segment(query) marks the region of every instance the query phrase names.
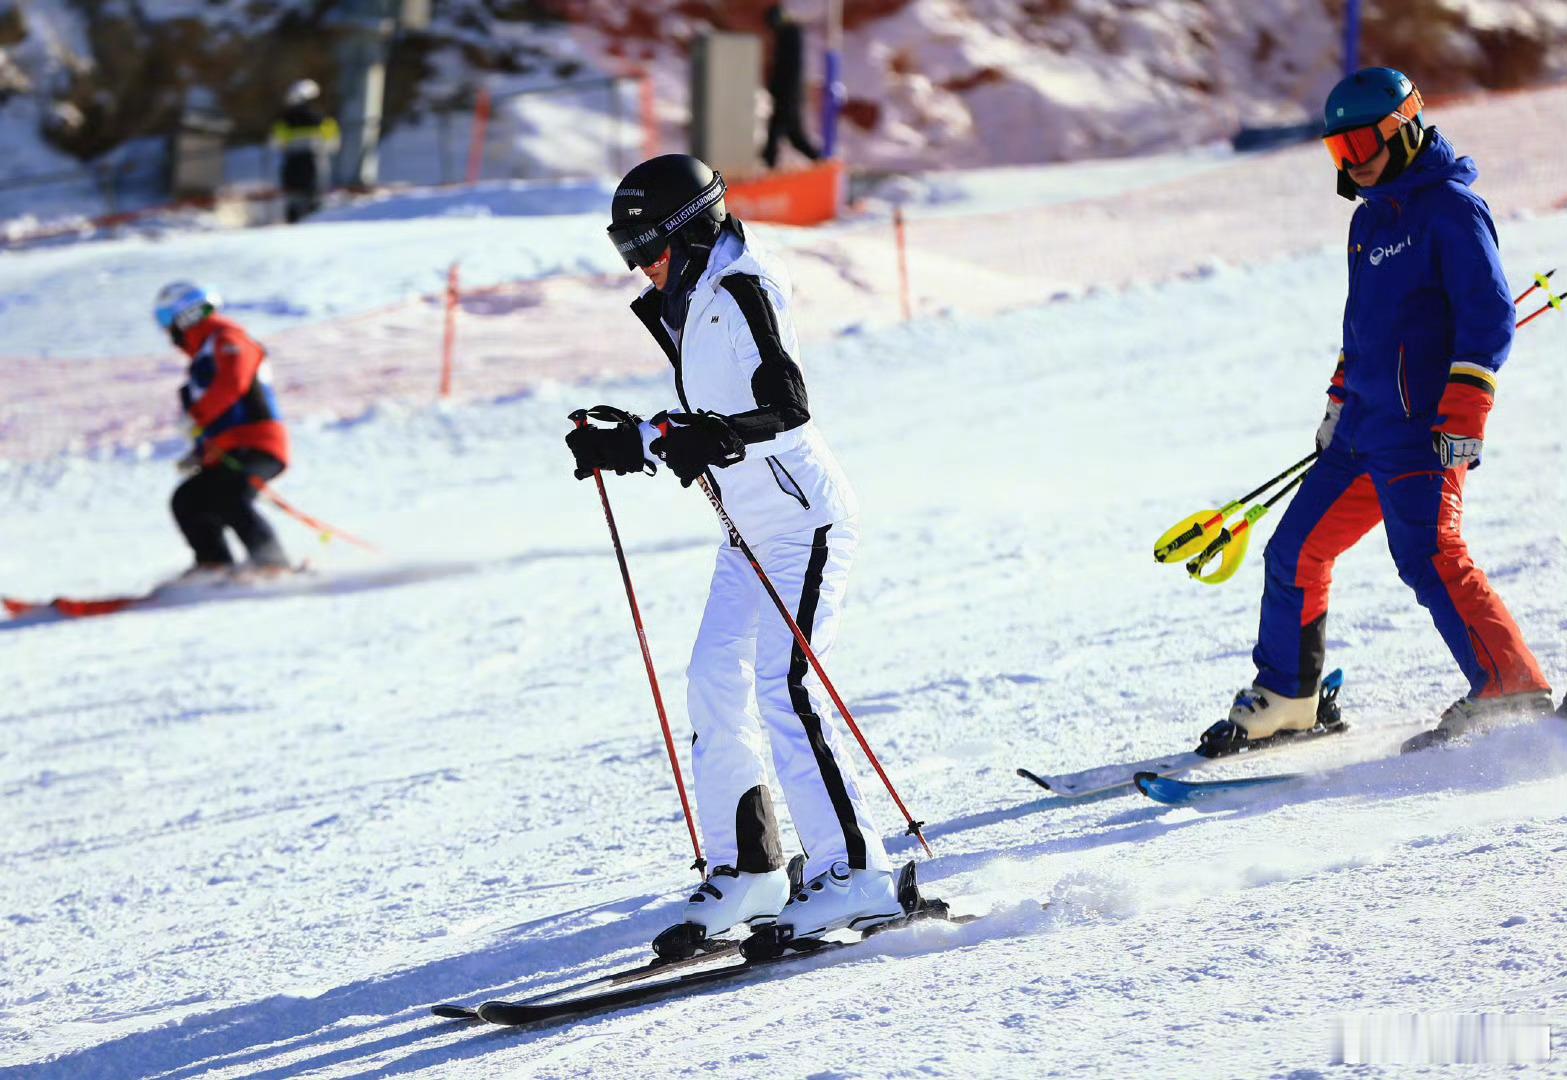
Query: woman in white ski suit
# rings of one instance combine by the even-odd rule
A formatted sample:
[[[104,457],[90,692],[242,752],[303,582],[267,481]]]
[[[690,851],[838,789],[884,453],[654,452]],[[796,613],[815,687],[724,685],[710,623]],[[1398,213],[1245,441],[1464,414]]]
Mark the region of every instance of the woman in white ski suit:
[[[694,733],[693,764],[698,815],[711,873],[687,904],[685,919],[709,935],[777,919],[799,937],[846,924],[862,928],[900,915],[887,854],[857,785],[819,680],[737,544],[726,536],[717,553],[710,591],[688,671],[688,709]],[[858,536],[857,497],[809,414],[789,300],[792,288],[781,266],[747,239],[741,223],[724,213],[710,244],[677,245],[675,265],[639,263],[654,283],[631,306],[672,363],[678,406],[641,424],[633,462],[628,430],[619,434],[619,447],[596,458],[590,440],[574,434],[579,466],[641,468],[644,459],[664,461],[686,483],[705,475],[820,659],[831,656]],[[805,854],[805,888],[791,899],[764,763],[768,747]],[[634,169],[616,194],[616,220],[658,197]],[[682,211],[716,189],[722,215],[723,180],[695,159],[669,155],[700,166],[698,178],[712,176]]]

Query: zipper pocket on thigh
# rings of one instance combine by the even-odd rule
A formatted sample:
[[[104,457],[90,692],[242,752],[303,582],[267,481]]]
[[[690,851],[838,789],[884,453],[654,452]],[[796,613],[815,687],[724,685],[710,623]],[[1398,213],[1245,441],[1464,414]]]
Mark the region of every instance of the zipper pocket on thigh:
[[[766,459],[776,483],[783,492],[798,501],[803,509],[810,509],[810,504],[803,491],[783,464],[774,456],[768,456]]]

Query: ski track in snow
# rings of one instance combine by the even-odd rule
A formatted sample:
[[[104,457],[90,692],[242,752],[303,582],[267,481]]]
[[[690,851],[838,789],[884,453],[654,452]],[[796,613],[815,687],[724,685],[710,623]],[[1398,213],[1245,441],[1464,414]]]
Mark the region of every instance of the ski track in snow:
[[[58,1077],[747,1076],[1329,1075],[1333,1017],[1372,1011],[1537,1011],[1555,1021],[1554,1073],[1567,1071],[1566,723],[1501,732],[1466,747],[1398,760],[1395,747],[1464,688],[1374,532],[1338,566],[1328,662],[1345,667],[1349,734],[1233,772],[1323,769],[1311,782],[1216,813],[1161,808],[1132,794],[1064,804],[1012,775],[1015,766],[1061,772],[1186,747],[1250,675],[1262,549],[1230,585],[1207,590],[1148,559],[1149,544],[1172,521],[1298,456],[1314,430],[1335,355],[1344,270],[1333,252],[978,320],[932,320],[846,337],[807,353],[814,411],[865,499],[864,542],[834,673],[937,852],[921,872],[929,890],[985,917],[965,927],[924,926],[748,983],[543,1031],[474,1028],[428,1017],[431,1002],[511,997],[639,961],[691,882],[689,850],[594,490],[572,480],[561,441],[569,408],[603,399],[648,413],[672,400],[666,376],[296,429],[298,466],[278,486],[291,500],[387,547],[385,561],[313,541],[286,521],[284,539],[322,567],[318,578],[91,620],[0,623],[0,961],[0,1061],[9,1075]],[[1466,535],[1552,677],[1567,684],[1563,338],[1567,321],[1554,314],[1522,333],[1503,377],[1483,467],[1469,487]],[[177,568],[183,557],[164,505],[174,480],[166,451],[147,460],[63,458],[0,469],[0,581],[38,596],[133,592]],[[665,477],[610,481],[666,699],[682,732],[683,671],[718,536],[703,500]],[[1567,215],[1503,224],[1504,253],[1518,283],[1567,252]]]

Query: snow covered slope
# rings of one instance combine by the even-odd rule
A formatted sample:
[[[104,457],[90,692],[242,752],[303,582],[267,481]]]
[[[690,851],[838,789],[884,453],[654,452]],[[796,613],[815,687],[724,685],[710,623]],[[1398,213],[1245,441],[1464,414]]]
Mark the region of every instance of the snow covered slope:
[[[1556,1025],[1554,1073],[1567,1073],[1567,918],[1561,903],[1567,824],[1567,724],[1555,722],[1404,761],[1388,755],[1463,687],[1374,533],[1339,564],[1329,646],[1354,732],[1288,759],[1288,767],[1340,767],[1291,797],[1275,793],[1228,814],[1169,811],[1131,796],[1062,805],[1012,776],[1015,765],[1057,771],[1186,747],[1249,675],[1261,559],[1223,588],[1204,589],[1148,559],[1148,545],[1168,523],[1300,455],[1315,426],[1337,346],[1342,257],[1329,251],[981,319],[936,319],[844,336],[808,351],[812,406],[865,500],[864,546],[834,671],[937,850],[922,872],[932,890],[985,917],[959,931],[932,925],[800,966],[791,975],[547,1031],[475,1031],[426,1016],[432,1001],[514,995],[637,959],[693,879],[678,810],[593,488],[572,480],[561,440],[568,408],[601,400],[648,410],[668,401],[667,374],[540,391],[515,400],[299,425],[290,499],[386,546],[386,560],[329,547],[285,522],[291,548],[321,564],[320,578],[282,590],[79,622],[0,624],[0,1066],[44,1077],[820,1075],[1312,1076],[1329,1072],[1335,1017],[1370,1012],[1545,1012]],[[1567,455],[1560,423],[1567,321],[1554,313],[1520,335],[1470,494],[1466,533],[1550,674],[1567,685]],[[184,561],[163,504],[173,481],[169,454],[143,459],[57,458],[0,471],[0,579],[8,593],[115,592],[149,584]],[[682,672],[718,533],[700,497],[661,476],[611,482],[667,700],[682,701]],[[1567,253],[1567,214],[1505,223],[1504,255],[1519,284]]]

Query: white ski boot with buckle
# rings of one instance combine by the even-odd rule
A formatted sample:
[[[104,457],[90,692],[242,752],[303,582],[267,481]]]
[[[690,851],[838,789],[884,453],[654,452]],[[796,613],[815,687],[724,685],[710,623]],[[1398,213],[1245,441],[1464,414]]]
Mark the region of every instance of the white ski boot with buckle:
[[[1554,704],[1549,691],[1541,690],[1479,698],[1464,697],[1457,700],[1443,712],[1436,728],[1413,737],[1404,743],[1401,750],[1407,753],[1446,743],[1466,735],[1482,733],[1506,724],[1542,718],[1552,714]]]
[[[1317,694],[1309,697],[1289,697],[1255,684],[1236,693],[1227,718],[1212,725],[1202,736],[1195,752],[1209,758],[1221,757],[1284,741],[1340,732],[1346,728],[1336,699],[1343,683],[1343,671],[1337,668],[1322,680]]]
[[[909,921],[933,918],[956,921],[968,921],[951,915],[948,905],[940,899],[924,896],[917,881],[917,865],[910,860],[899,872],[850,868],[840,860],[795,891],[776,923],[760,927],[741,946],[742,953],[749,962],[765,962],[778,959],[792,952],[807,953],[848,942],[827,940],[822,936],[836,930],[852,930],[864,937],[889,927],[905,925]]]
[[[1316,722],[1318,698],[1315,694],[1304,697],[1288,697],[1255,684],[1235,694],[1228,719],[1243,729],[1249,741],[1257,741],[1274,735],[1282,731],[1308,731]]]
[[[791,939],[815,938],[833,930],[843,928],[863,932],[877,926],[903,917],[906,913],[898,894],[895,876],[891,870],[853,869],[841,860],[807,882],[791,896],[776,921],[778,932]]]
[[[653,941],[653,950],[664,959],[682,959],[711,948],[712,940],[737,927],[749,930],[773,922],[785,908],[802,861],[798,857],[789,867],[763,872],[741,872],[729,864],[714,867],[686,901],[682,922],[663,931]]]

